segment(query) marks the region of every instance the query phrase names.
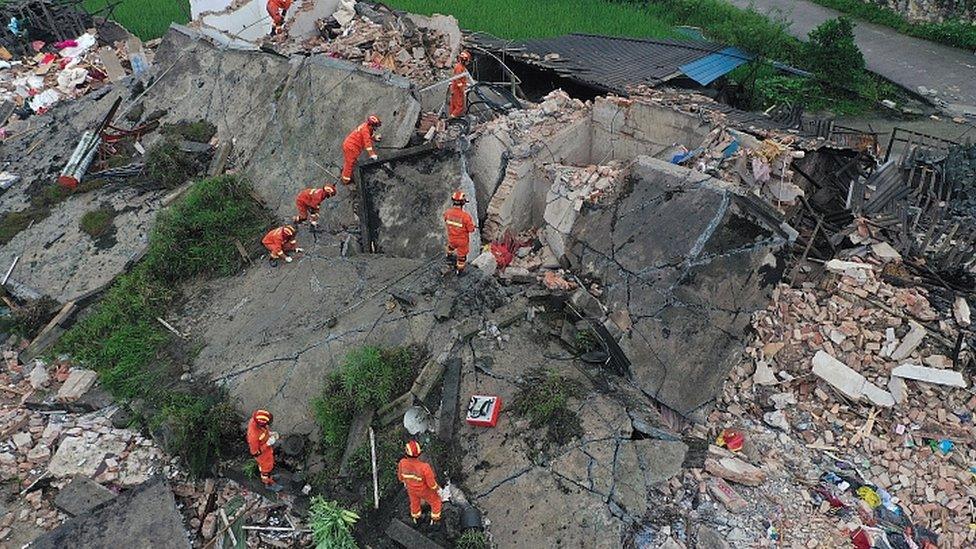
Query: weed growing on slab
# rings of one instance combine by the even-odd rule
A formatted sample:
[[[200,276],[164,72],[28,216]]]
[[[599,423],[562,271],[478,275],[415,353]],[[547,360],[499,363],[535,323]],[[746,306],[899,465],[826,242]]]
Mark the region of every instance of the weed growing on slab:
[[[529,419],[530,427],[534,429],[546,428],[547,438],[552,442],[561,445],[566,443],[582,434],[582,428],[577,414],[567,407],[570,398],[582,396],[582,388],[579,383],[563,376],[552,370],[537,368],[526,373],[512,403],[512,409],[515,414]]]
[[[108,233],[111,228],[116,214],[115,210],[109,207],[101,207],[101,208],[85,213],[80,220],[80,229],[94,239],[96,239]]]

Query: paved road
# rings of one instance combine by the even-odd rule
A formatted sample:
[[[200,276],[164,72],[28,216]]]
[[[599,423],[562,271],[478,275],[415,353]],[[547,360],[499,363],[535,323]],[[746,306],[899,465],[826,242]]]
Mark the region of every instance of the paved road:
[[[973,52],[940,45],[901,34],[890,28],[857,20],[856,41],[863,53],[868,69],[904,87],[917,92],[919,86],[939,91],[937,97],[948,103],[950,111],[976,113],[976,56]],[[810,31],[824,21],[839,16],[839,12],[802,0],[728,0],[740,8],[752,7],[757,11],[774,18],[778,16],[791,21],[790,33],[805,40]]]

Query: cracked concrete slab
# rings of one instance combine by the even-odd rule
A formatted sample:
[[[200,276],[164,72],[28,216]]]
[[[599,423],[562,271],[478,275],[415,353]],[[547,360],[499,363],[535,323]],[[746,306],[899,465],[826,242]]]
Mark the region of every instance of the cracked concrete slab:
[[[630,190],[616,204],[584,212],[574,229],[570,257],[573,267],[602,279],[607,291],[603,298],[610,310],[628,310],[634,326],[619,342],[630,362],[630,376],[646,394],[687,416],[714,399],[741,348],[751,313],[768,302],[768,293],[780,278],[782,263],[774,254],[787,242],[776,231],[750,219],[727,184],[698,173],[643,156],[636,161]]]
[[[191,545],[183,525],[183,517],[177,508],[174,496],[165,479],[158,477],[134,489],[123,493],[89,512],[68,520],[56,529],[37,538],[30,546],[35,549],[55,549],[67,547],[84,547],[92,549],[109,549],[119,547],[120,540],[124,540],[127,547],[148,547],[168,549],[189,549]]]
[[[365,344],[391,346],[424,343],[446,337],[447,326],[435,324],[432,312],[435,304],[423,298],[412,309],[386,308],[392,291],[418,292],[431,278],[440,276],[433,264],[410,259],[375,256],[338,257],[338,240],[323,233],[316,242],[305,229],[299,230],[298,241],[307,252],[293,263],[273,268],[262,258],[235,279],[214,281],[191,292],[181,316],[186,319],[178,328],[200,339],[204,345],[193,363],[195,375],[210,377],[226,387],[242,411],[265,406],[274,410],[277,429],[283,433],[315,431],[310,401],[319,394],[327,375],[340,364],[347,351]],[[329,327],[329,317],[338,315],[336,326]]]

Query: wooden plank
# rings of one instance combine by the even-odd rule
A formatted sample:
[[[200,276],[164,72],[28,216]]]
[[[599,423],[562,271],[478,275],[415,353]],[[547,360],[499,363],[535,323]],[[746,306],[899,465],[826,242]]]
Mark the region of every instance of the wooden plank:
[[[21,352],[19,356],[21,363],[26,364],[53,344],[65,330],[62,325],[67,322],[77,309],[76,301],[68,301],[55,316],[41,331],[24,351]]]
[[[371,409],[354,417],[349,429],[347,437],[347,443],[340,462],[339,477],[346,477],[349,473],[348,469],[350,459],[357,449],[366,443],[370,426],[375,412]]]
[[[448,441],[453,437],[455,425],[457,421],[462,360],[457,357],[452,357],[447,363],[444,378],[438,435],[439,440]]]
[[[386,531],[386,535],[405,548],[414,549],[442,549],[442,547],[398,519],[393,519]]]

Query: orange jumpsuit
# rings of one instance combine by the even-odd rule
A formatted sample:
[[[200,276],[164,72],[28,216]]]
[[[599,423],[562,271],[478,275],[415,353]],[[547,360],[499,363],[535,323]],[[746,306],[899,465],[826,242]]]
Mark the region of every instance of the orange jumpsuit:
[[[449,113],[451,117],[458,117],[463,116],[465,109],[467,85],[468,87],[467,76],[451,80],[450,89],[450,106]],[[463,63],[457,62],[454,67],[454,76],[464,74],[467,70]]]
[[[267,485],[275,484],[271,474],[274,468],[274,457],[273,448],[267,442],[271,434],[270,428],[266,425],[260,427],[255,420],[256,411],[250,419],[248,424],[246,437],[250,452],[257,462],[262,482]]]
[[[315,221],[322,203],[326,197],[326,192],[322,187],[303,189],[296,197],[296,206],[298,211],[298,215],[295,219],[296,223],[304,222],[308,218],[310,213],[313,217],[313,221]]]
[[[284,15],[291,6],[293,0],[268,0],[266,7],[268,13],[276,27],[281,25],[284,21]]]
[[[297,248],[297,241],[293,238],[287,237],[284,233],[284,227],[279,227],[268,232],[262,240],[262,244],[269,250],[272,258],[280,258],[285,256],[285,253],[293,250]]]
[[[437,521],[441,519],[442,503],[440,497],[437,492],[440,488],[436,480],[436,476],[431,466],[415,457],[404,457],[399,461],[397,469],[397,477],[404,485],[408,494],[411,517],[415,520],[420,517],[422,510],[422,503],[427,503],[431,509],[431,521]]]
[[[351,180],[353,168],[364,148],[371,157],[375,155],[372,136],[373,130],[369,124],[364,122],[349,134],[344,140],[343,145],[344,162],[341,176],[344,184],[349,184]]]
[[[456,267],[459,272],[464,270],[468,253],[469,253],[470,243],[469,234],[475,231],[475,225],[471,216],[462,207],[454,206],[445,211],[444,216],[448,239],[447,254],[456,256]]]

